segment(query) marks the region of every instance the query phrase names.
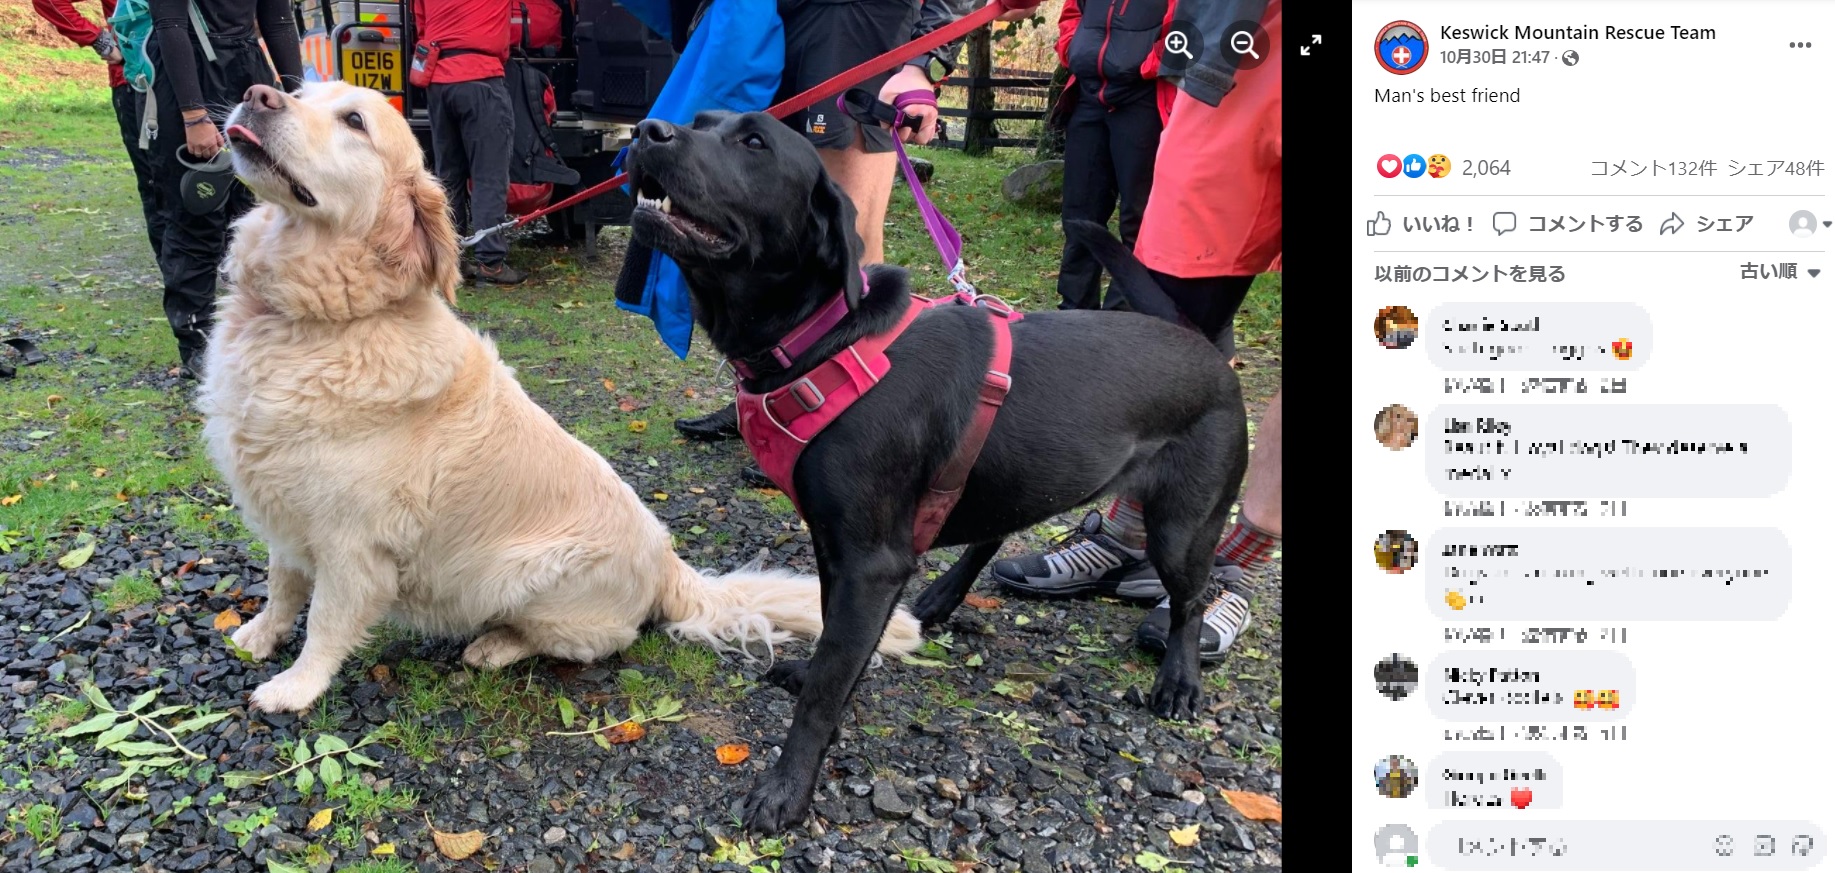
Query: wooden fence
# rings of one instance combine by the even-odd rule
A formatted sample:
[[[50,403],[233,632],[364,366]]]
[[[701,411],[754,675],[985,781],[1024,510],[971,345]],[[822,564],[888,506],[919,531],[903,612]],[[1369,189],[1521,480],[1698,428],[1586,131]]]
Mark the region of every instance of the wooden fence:
[[[1034,147],[1038,141],[1038,126],[1043,123],[1055,96],[1052,89],[1053,72],[993,67],[986,28],[970,35],[967,47],[968,61],[964,76],[948,78],[942,85],[943,91],[939,114],[943,117],[944,135],[934,144],[963,150],[971,154],[983,154],[997,147]],[[1007,124],[1008,132],[1018,136],[1002,136],[1000,121],[1025,121],[1026,125]]]

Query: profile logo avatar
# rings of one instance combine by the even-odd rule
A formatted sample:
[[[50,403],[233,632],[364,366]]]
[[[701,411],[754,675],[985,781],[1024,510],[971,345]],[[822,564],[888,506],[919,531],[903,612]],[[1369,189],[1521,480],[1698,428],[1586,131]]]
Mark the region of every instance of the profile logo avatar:
[[[1379,62],[1385,70],[1398,75],[1406,75],[1419,69],[1427,58],[1427,44],[1421,28],[1411,22],[1399,20],[1384,26],[1379,32],[1375,45],[1375,52]]]

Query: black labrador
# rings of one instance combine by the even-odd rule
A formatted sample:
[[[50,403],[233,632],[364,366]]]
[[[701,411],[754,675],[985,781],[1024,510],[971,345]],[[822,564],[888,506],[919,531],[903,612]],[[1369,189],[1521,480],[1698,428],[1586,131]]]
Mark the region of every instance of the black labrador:
[[[1199,624],[1213,551],[1245,471],[1247,438],[1241,387],[1220,352],[1199,334],[1143,313],[1056,311],[1032,314],[1012,325],[1012,388],[937,544],[967,546],[957,564],[918,598],[914,612],[929,626],[952,614],[1007,535],[1119,490],[1142,500],[1153,562],[1173,600],[1169,648],[1151,694],[1152,711],[1165,718],[1192,718],[1200,705]],[[903,311],[910,293],[904,269],[875,264],[862,280],[853,204],[825,173],[813,145],[766,113],[704,113],[689,127],[642,121],[626,165],[639,203],[632,217],[633,242],[670,254],[687,278],[699,322],[722,355],[749,363],[759,392],[784,386],[859,338],[891,327]],[[913,551],[914,508],[968,425],[993,344],[988,313],[968,306],[946,306],[922,314],[890,347],[891,372],[806,447],[793,473],[817,557],[825,629],[810,660],[780,663],[767,678],[799,696],[783,755],[743,802],[744,820],[757,831],[778,832],[805,819],[827,749],[838,738],[845,707],[918,560]],[[766,351],[838,292],[852,309],[832,332],[787,369],[772,362]],[[1138,301],[1136,309],[1170,310],[1169,299]]]

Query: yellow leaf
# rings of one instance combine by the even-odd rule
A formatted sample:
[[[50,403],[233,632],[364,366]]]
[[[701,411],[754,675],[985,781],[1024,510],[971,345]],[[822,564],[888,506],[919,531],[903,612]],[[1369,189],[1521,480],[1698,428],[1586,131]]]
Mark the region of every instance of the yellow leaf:
[[[615,392],[617,386],[609,378],[600,380],[605,391],[610,392]]]
[[[605,729],[604,735],[611,744],[622,744],[634,742],[643,738],[646,734],[645,728],[638,722],[628,720]]]
[[[429,819],[428,823],[436,847],[441,854],[451,860],[465,860],[481,849],[484,841],[484,834],[477,830],[461,833],[446,833],[433,828]]]
[[[720,745],[715,751],[718,763],[729,766],[741,763],[749,758],[749,745],[741,743]]]
[[[327,808],[319,810],[310,819],[307,826],[309,832],[315,832],[323,829],[331,823],[334,813],[334,808]]]
[[[95,478],[103,478],[107,476],[109,471],[106,467],[97,467],[92,470],[92,476]]]
[[[666,492],[657,491],[652,494],[654,500],[660,501],[667,500],[669,496]]]
[[[1221,792],[1226,801],[1248,819],[1259,821],[1271,821],[1281,824],[1281,804],[1271,797],[1251,792],[1225,790]]]
[[[628,423],[628,429],[633,433],[643,433],[647,430],[648,424],[646,420],[635,420]]]
[[[624,842],[618,849],[611,853],[611,857],[616,860],[623,861],[627,861],[634,857],[636,853],[636,848],[632,842]]]
[[[1199,825],[1195,823],[1185,828],[1169,830],[1168,834],[1172,842],[1179,847],[1188,848],[1196,846],[1199,841],[1198,833]]]
[[[10,506],[21,502],[23,498],[23,494],[14,494],[6,497],[0,497],[0,506]]]
[[[60,403],[65,399],[63,396],[56,394],[47,395],[46,402],[47,408],[53,407]]]
[[[396,851],[394,843],[388,842],[379,844],[371,850],[372,856],[390,856],[394,855]]]
[[[242,622],[240,616],[234,608],[224,610],[216,615],[213,621],[213,627],[219,631],[225,631],[240,626]]]

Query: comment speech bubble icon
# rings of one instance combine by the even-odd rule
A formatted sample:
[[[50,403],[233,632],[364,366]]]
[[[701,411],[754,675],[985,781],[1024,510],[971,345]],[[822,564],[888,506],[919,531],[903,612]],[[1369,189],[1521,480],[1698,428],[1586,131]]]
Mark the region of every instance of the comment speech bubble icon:
[[[1495,232],[1499,235],[1514,231],[1517,226],[1515,212],[1495,212],[1493,218],[1493,225]]]

